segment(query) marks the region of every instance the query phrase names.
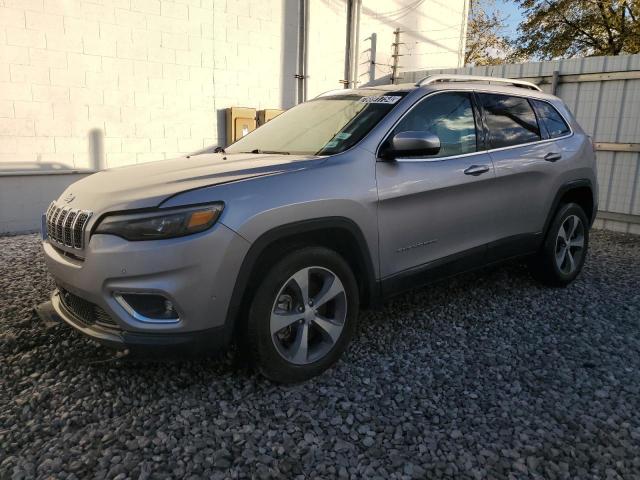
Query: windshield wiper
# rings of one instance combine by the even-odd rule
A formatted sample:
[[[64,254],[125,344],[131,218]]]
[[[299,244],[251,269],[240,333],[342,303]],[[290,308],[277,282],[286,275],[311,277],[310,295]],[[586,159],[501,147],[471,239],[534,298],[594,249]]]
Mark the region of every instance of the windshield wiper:
[[[255,149],[249,152],[244,152],[242,153],[262,154],[273,154],[290,155],[290,152],[283,151],[267,150]]]

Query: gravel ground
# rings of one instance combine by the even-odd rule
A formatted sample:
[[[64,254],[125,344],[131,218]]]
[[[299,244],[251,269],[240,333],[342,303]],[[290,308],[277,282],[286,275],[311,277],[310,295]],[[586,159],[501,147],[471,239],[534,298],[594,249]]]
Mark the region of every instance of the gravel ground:
[[[538,287],[518,262],[461,277],[397,297],[380,309],[361,313],[359,333],[348,353],[336,367],[309,383],[288,387],[276,386],[237,366],[231,352],[219,359],[155,362],[119,358],[62,325],[43,331],[32,307],[46,298],[54,286],[44,267],[36,235],[0,237],[0,478],[296,478],[537,478],[541,479],[640,478],[640,237],[594,231],[590,256],[582,276],[569,288],[557,290]]]

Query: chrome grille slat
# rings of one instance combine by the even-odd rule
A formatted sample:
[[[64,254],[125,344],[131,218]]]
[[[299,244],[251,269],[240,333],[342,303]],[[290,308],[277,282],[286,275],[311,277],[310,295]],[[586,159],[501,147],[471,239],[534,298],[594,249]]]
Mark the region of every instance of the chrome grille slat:
[[[74,210],[70,210],[65,218],[64,224],[63,235],[63,241],[66,246],[73,247],[72,225],[74,222],[78,212]]]
[[[83,249],[84,245],[84,241],[85,227],[93,212],[67,207],[60,207],[54,201],[48,208],[46,214],[46,223],[47,235],[50,241],[56,245],[79,250]]]
[[[86,225],[87,221],[90,217],[92,213],[88,212],[80,211],[74,229],[74,247],[80,249],[83,245],[84,229]]]
[[[69,211],[64,208],[62,208],[62,209],[59,216],[55,226],[56,230],[56,237],[60,243],[64,244],[63,237],[63,231],[64,221]]]
[[[55,210],[54,208],[53,213],[51,223],[51,230],[54,231],[55,231],[55,227],[57,219],[58,215],[59,216],[61,209],[60,207],[55,207]]]

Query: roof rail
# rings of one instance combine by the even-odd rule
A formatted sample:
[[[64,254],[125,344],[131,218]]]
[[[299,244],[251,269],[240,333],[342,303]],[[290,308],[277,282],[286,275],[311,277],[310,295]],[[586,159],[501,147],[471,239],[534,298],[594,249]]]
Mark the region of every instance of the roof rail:
[[[484,76],[451,74],[437,74],[433,75],[430,75],[416,82],[415,86],[423,86],[441,82],[475,82],[496,83],[507,84],[518,87],[541,91],[540,87],[533,83],[527,81],[515,79]]]
[[[336,95],[342,93],[349,94],[348,89],[342,88],[337,88],[339,89],[334,89],[323,92],[319,94],[315,97],[313,98],[319,98],[332,95]]]

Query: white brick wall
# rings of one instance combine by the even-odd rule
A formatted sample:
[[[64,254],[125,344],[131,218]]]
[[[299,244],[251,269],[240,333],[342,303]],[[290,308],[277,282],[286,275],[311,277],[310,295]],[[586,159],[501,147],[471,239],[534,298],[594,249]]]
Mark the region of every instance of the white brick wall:
[[[291,107],[294,100],[298,17],[296,0],[0,0],[0,170],[60,167],[91,168],[89,133],[97,128],[103,134],[106,167],[167,158],[224,141],[224,130],[216,126],[222,109],[232,105],[271,108]],[[396,26],[410,31],[402,36],[408,47],[401,64],[409,69],[457,66],[463,0],[424,1],[414,13],[409,10],[415,2],[404,0],[363,0],[360,54],[360,80],[363,85],[369,81],[368,38],[377,33],[377,63],[390,63],[392,31]],[[309,96],[341,86],[338,81],[344,77],[346,2],[342,0],[311,0]],[[376,68],[376,79],[389,73],[388,67]]]

